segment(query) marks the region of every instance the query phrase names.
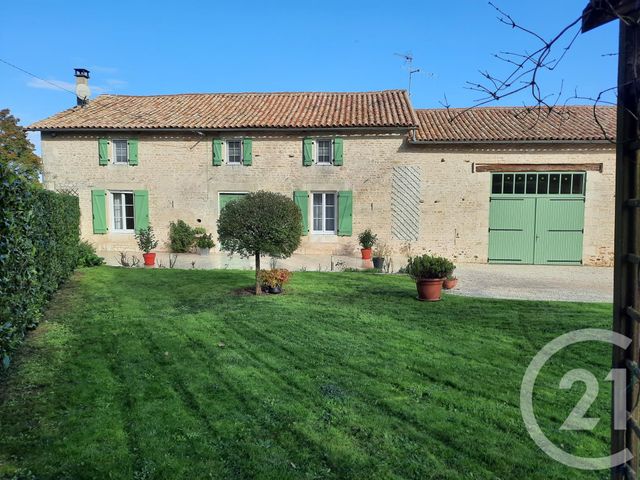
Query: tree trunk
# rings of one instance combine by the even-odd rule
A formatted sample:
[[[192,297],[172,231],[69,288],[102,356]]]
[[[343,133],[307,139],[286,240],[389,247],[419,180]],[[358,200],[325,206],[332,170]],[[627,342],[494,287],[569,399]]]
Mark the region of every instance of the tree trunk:
[[[261,295],[262,293],[261,285],[259,280],[260,264],[260,252],[256,252],[255,257],[255,294],[257,295]]]

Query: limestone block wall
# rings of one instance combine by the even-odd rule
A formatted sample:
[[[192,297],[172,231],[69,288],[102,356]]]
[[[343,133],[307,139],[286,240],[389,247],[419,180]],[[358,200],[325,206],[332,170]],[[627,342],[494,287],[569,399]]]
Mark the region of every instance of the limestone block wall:
[[[475,173],[475,164],[541,164],[602,163],[602,172],[587,171],[583,256],[583,263],[589,265],[612,265],[613,259],[615,149],[608,144],[590,145],[566,145],[482,146],[454,147],[443,145],[433,146],[405,144],[394,160],[396,164],[421,166],[423,175],[420,241],[412,246],[414,251],[428,251],[443,254],[465,262],[487,262],[489,217],[490,172]]]
[[[45,187],[52,189],[75,188],[80,196],[82,236],[101,250],[137,250],[132,234],[116,233],[92,234],[91,189],[148,190],[150,219],[161,242],[160,250],[166,249],[169,221],[181,219],[215,233],[220,193],[268,190],[292,196],[294,190],[315,191],[351,190],[353,194],[353,236],[309,235],[304,237],[299,253],[357,254],[357,233],[369,227],[397,253],[410,251],[414,253],[432,252],[449,256],[461,262],[487,262],[490,173],[475,173],[474,165],[480,163],[603,163],[603,171],[587,173],[584,248],[584,264],[608,266],[612,262],[614,192],[613,183],[615,152],[610,146],[566,145],[491,147],[453,147],[449,145],[429,146],[408,144],[405,132],[335,132],[273,133],[235,132],[232,138],[250,136],[253,140],[253,162],[252,166],[232,165],[212,166],[212,136],[192,133],[156,133],[137,132],[139,165],[98,165],[98,138],[128,138],[125,134],[42,133],[42,148]],[[418,239],[409,241],[392,236],[392,195],[394,167],[411,167],[419,177],[419,185],[402,196],[418,209],[417,225]],[[302,137],[333,135],[344,137],[344,166],[316,166],[302,166]],[[419,195],[412,204],[410,198],[416,190]]]

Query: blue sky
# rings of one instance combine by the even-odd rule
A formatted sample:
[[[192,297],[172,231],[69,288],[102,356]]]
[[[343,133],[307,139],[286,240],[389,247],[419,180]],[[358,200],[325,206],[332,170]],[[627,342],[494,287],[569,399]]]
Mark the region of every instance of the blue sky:
[[[470,106],[479,95],[464,88],[466,81],[481,81],[478,70],[502,73],[510,67],[491,56],[502,50],[521,52],[538,48],[532,38],[496,21],[496,12],[486,1],[460,0],[456,2],[322,1],[199,2],[193,1],[69,1],[33,0],[3,4],[0,57],[52,82],[73,90],[73,67],[87,67],[91,72],[92,92],[136,95],[193,92],[287,91],[355,91],[406,88],[408,83],[407,67],[397,53],[411,52],[415,66],[423,71],[414,76],[412,98],[415,108],[438,107],[446,94],[451,106]],[[580,36],[559,68],[541,78],[541,86],[548,92],[556,92],[562,80],[567,96],[577,88],[579,94],[589,96],[615,85],[617,57],[604,55],[617,51],[617,27],[614,23]],[[8,107],[26,124],[74,105],[74,96],[0,63],[0,108]],[[579,16],[587,0],[496,0],[496,4],[524,25],[548,38]],[[516,105],[531,101],[526,93],[499,104]]]

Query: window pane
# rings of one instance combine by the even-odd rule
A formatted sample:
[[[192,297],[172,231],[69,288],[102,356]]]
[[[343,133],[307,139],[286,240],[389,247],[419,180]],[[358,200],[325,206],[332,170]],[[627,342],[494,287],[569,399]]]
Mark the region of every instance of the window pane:
[[[551,174],[550,176],[549,185],[549,189],[548,193],[551,194],[557,194],[559,193],[560,183],[560,175],[558,174]]]
[[[526,193],[529,194],[535,194],[536,192],[537,176],[536,174],[527,174],[526,185]]]
[[[336,210],[335,203],[335,194],[325,194],[325,201],[326,205],[325,210],[325,230],[330,232],[335,231],[335,214]]]
[[[123,230],[122,206],[123,195],[119,193],[115,193],[113,196],[113,211],[114,225],[114,229],[119,230]]]
[[[228,141],[227,143],[228,163],[241,163],[241,141]]]
[[[323,231],[323,195],[319,193],[313,193],[313,230],[318,231]]]
[[[572,193],[575,194],[583,194],[583,190],[584,174],[573,174],[573,180]]]
[[[133,216],[131,217],[127,217],[126,220],[126,229],[131,230],[135,229],[134,228],[134,220]]]
[[[513,193],[514,181],[514,175],[512,174],[505,174],[504,177],[504,184],[503,193],[507,194],[511,194]]]
[[[537,193],[540,194],[547,194],[548,192],[548,181],[549,175],[547,174],[539,174],[538,177],[538,182]]]
[[[492,177],[492,194],[501,194],[502,192],[502,174],[493,174]]]
[[[570,194],[571,192],[571,179],[572,175],[570,174],[562,174],[561,177],[561,194]]]
[[[516,174],[515,177],[515,193],[517,194],[521,194],[525,192],[525,175],[523,174]]]
[[[317,143],[318,159],[318,163],[331,163],[331,140],[318,140]]]
[[[114,157],[115,157],[114,161],[117,163],[127,163],[128,160],[127,155],[127,140],[113,140]]]

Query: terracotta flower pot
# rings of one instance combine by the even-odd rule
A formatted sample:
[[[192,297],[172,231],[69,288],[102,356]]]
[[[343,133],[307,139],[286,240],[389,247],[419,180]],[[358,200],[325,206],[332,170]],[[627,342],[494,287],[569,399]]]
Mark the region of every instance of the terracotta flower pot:
[[[451,289],[455,288],[458,282],[458,279],[456,278],[452,279],[445,279],[443,283],[443,288],[448,290]]]
[[[362,248],[361,251],[362,259],[365,260],[371,260],[372,258],[372,248]]]
[[[145,266],[151,266],[155,265],[155,261],[156,255],[155,253],[143,253],[144,263]]]
[[[418,293],[418,299],[422,301],[439,301],[441,298],[441,292],[443,284],[443,279],[422,279],[416,281],[416,285]]]

